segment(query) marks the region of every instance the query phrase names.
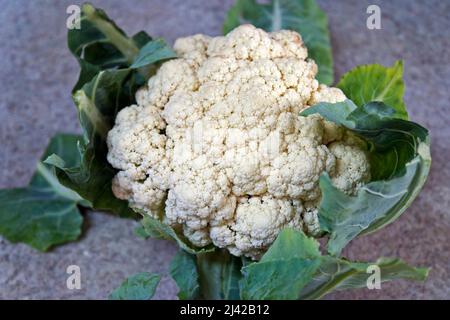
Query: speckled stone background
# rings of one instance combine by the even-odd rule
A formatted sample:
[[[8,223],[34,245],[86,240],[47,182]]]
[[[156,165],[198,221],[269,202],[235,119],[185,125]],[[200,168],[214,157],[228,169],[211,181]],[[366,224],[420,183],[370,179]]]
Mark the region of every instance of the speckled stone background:
[[[401,281],[382,285],[382,290],[360,290],[333,294],[327,297],[333,299],[450,299],[450,115],[449,109],[450,73],[450,1],[432,0],[425,1],[401,0],[390,1],[332,0],[318,0],[329,16],[337,77],[358,64],[379,62],[388,66],[398,59],[405,59],[406,101],[412,119],[431,129],[433,163],[430,177],[423,191],[411,207],[397,222],[378,233],[358,239],[350,245],[344,254],[353,259],[374,259],[380,256],[399,256],[412,264],[432,267],[429,279],[424,283]],[[24,186],[31,177],[36,162],[51,136],[57,132],[79,132],[75,109],[71,102],[70,91],[77,78],[78,66],[66,48],[66,7],[79,1],[0,0],[0,82],[0,188]],[[101,213],[89,213],[85,218],[85,233],[78,242],[56,248],[47,254],[39,253],[24,245],[13,245],[0,238],[0,299],[103,299],[128,275],[141,271],[167,272],[168,262],[177,249],[168,242],[154,240],[144,241],[136,238],[132,233],[135,222],[112,217]],[[200,32],[219,36],[224,15],[233,0],[161,0],[107,1],[93,0],[94,5],[104,8],[112,18],[130,34],[142,29],[154,36],[163,37],[171,41],[178,37]],[[366,7],[374,3],[380,5],[382,12],[382,30],[367,30],[366,25]],[[66,267],[71,264],[80,265],[82,275],[82,289],[71,291],[66,288]],[[176,299],[176,285],[165,275],[155,298],[164,299]]]

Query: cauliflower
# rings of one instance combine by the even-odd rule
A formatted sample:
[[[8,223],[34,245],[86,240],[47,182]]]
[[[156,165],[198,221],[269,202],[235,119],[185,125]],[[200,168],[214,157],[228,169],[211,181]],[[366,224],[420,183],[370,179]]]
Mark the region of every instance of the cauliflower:
[[[266,32],[249,25],[242,25],[225,36],[213,37],[199,35],[178,39],[173,47],[180,58],[165,62],[158,71],[136,95],[137,104],[123,109],[117,116],[115,125],[108,135],[108,161],[119,171],[113,181],[113,191],[118,198],[128,200],[131,206],[154,216],[164,207],[163,221],[181,231],[195,246],[204,246],[212,243],[219,248],[226,248],[234,255],[258,259],[285,226],[300,229],[313,236],[320,236],[317,207],[320,200],[319,177],[325,170],[338,188],[350,194],[370,178],[368,159],[362,144],[341,128],[317,115],[302,117],[298,113],[318,102],[338,102],[347,99],[341,90],[320,84],[315,79],[318,70],[315,62],[307,58],[307,51],[299,34],[292,31]]]

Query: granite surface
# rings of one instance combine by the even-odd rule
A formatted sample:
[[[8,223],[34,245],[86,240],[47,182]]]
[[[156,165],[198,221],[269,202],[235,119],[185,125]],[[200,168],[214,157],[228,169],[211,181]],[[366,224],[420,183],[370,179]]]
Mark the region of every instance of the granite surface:
[[[352,259],[370,260],[382,256],[398,256],[415,265],[432,267],[428,280],[424,283],[401,281],[382,285],[382,290],[362,289],[350,292],[342,292],[330,295],[329,299],[450,299],[450,119],[449,106],[450,72],[450,1],[428,0],[365,1],[357,0],[342,1],[322,0],[318,1],[329,15],[337,78],[356,65],[376,62],[389,65],[398,59],[404,59],[406,87],[405,99],[412,119],[431,129],[433,163],[429,179],[423,191],[409,210],[396,222],[378,233],[355,240],[344,253]],[[0,188],[24,186],[32,175],[36,162],[52,135],[57,132],[79,132],[75,110],[70,97],[70,91],[78,72],[77,64],[66,48],[66,7],[79,1],[56,1],[0,0],[0,24],[0,79],[2,86],[0,93]],[[0,238],[0,299],[102,299],[127,276],[140,271],[152,271],[166,274],[168,263],[176,250],[175,246],[165,241],[137,239],[132,233],[135,222],[112,217],[101,213],[88,213],[85,217],[85,232],[80,241],[56,248],[47,254],[40,253],[22,244],[13,245]],[[93,0],[94,5],[104,8],[112,18],[130,34],[143,29],[153,36],[163,37],[171,41],[178,37],[200,32],[219,36],[224,15],[233,1],[207,0],[151,0],[145,1]],[[366,7],[374,3],[380,5],[382,13],[382,30],[368,30],[366,26]],[[66,286],[66,267],[72,264],[80,265],[82,278],[82,290],[69,290]],[[175,299],[176,285],[165,275],[155,298],[164,299]]]

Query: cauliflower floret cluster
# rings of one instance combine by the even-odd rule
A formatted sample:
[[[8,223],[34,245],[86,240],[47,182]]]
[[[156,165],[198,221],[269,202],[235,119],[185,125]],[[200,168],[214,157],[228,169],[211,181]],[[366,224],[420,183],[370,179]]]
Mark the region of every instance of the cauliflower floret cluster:
[[[336,102],[346,100],[345,95],[338,89],[321,85],[315,80],[317,65],[307,57],[307,51],[299,34],[292,31],[267,32],[245,24],[225,36],[211,38],[204,34],[178,39],[173,47],[180,58],[165,62],[158,71],[136,95],[137,104],[123,109],[117,116],[115,125],[108,135],[108,161],[119,171],[113,181],[113,191],[117,197],[128,200],[131,206],[154,216],[164,206],[163,222],[180,229],[194,245],[203,246],[213,243],[217,247],[226,248],[237,257],[243,255],[256,259],[265,251],[284,227],[300,228],[314,237],[320,234],[317,216],[317,208],[321,195],[318,183],[320,174],[326,170],[338,188],[350,194],[369,178],[369,166],[367,156],[359,141],[341,128],[317,115],[302,118],[298,113],[317,102]]]

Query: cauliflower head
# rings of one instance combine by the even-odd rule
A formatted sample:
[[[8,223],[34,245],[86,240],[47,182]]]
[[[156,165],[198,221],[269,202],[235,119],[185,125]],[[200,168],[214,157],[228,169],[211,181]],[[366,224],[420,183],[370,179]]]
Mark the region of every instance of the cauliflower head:
[[[300,229],[313,236],[320,236],[317,212],[321,194],[318,183],[320,174],[326,171],[338,188],[350,194],[370,178],[368,158],[362,143],[343,129],[317,115],[302,117],[298,114],[304,109],[319,102],[338,102],[347,99],[341,90],[320,84],[315,79],[318,70],[315,62],[307,58],[307,50],[299,34],[292,31],[266,32],[249,25],[242,25],[225,36],[213,37],[198,35],[178,39],[173,46],[179,58],[165,62],[144,88],[139,89],[136,95],[137,104],[125,108],[119,112],[114,126],[108,135],[108,160],[118,172],[113,181],[113,191],[118,198],[128,200],[132,207],[154,216],[164,208],[163,215],[157,217],[182,232],[195,246],[204,246],[212,243],[219,248],[226,248],[233,254],[258,259],[285,226]]]

